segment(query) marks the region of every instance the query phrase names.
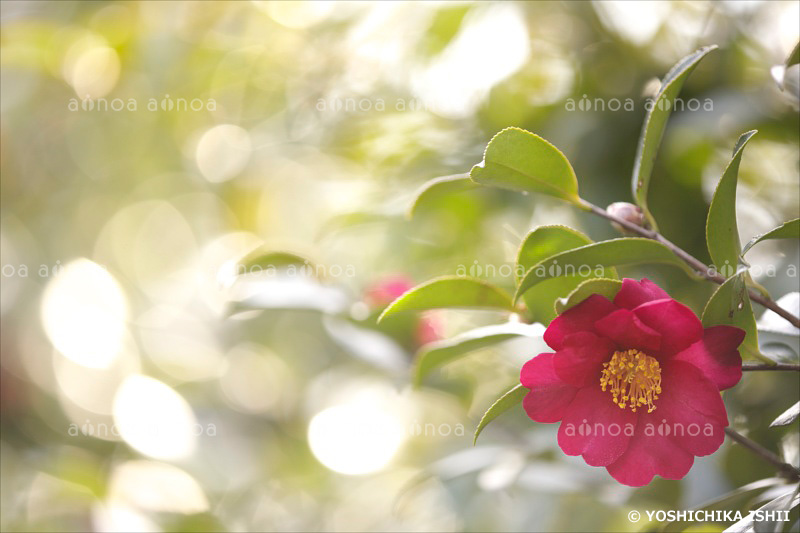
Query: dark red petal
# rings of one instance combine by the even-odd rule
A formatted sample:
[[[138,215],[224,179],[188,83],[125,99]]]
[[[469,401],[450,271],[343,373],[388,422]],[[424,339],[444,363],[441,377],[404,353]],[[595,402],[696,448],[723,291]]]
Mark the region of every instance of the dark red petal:
[[[634,348],[649,353],[655,353],[660,349],[662,342],[662,336],[658,332],[644,324],[634,313],[626,309],[620,309],[609,314],[595,323],[595,328],[599,334],[612,340],[622,349]]]
[[[622,284],[622,286],[614,299],[614,304],[619,307],[631,310],[644,303],[651,301],[663,299],[669,299],[669,295],[657,285],[649,279],[645,278],[638,282],[629,278],[624,278]]]
[[[546,343],[554,350],[560,350],[564,339],[569,335],[581,331],[594,332],[593,326],[595,321],[616,310],[616,306],[604,296],[593,294],[579,304],[561,314],[552,321],[546,330],[543,337]]]
[[[627,450],[613,463],[607,466],[608,471],[614,479],[623,484],[636,487],[648,484],[656,474],[667,479],[681,479],[689,472],[694,460],[694,456],[667,437],[660,435],[657,430],[650,435],[644,431],[641,422],[637,427],[635,434],[630,440]]]
[[[657,427],[677,445],[695,456],[709,455],[717,450],[724,441],[724,428],[729,425],[726,410],[717,386],[709,380],[694,366],[682,361],[669,360],[662,370],[662,395],[656,402],[656,410],[644,417],[643,421]]]
[[[530,418],[537,422],[544,423],[552,423],[561,420],[564,410],[572,401],[576,393],[577,389],[559,379],[553,368],[553,353],[543,353],[526,363],[521,370],[521,382],[524,387],[531,389],[523,401],[523,407]]]
[[[556,373],[562,380],[575,386],[580,387],[599,382],[602,363],[608,360],[614,351],[615,345],[609,340],[588,332],[578,332],[570,335],[563,341],[562,348],[553,356],[553,365]]]
[[[622,409],[613,403],[611,394],[600,389],[599,384],[581,389],[564,413],[558,433],[558,444],[567,455],[582,455],[587,464],[594,466],[606,466],[618,459],[626,450],[630,439],[635,430],[636,414],[629,409]]]
[[[696,367],[721,390],[727,389],[738,383],[742,376],[742,359],[737,349],[745,337],[745,332],[739,328],[723,325],[704,329],[704,337],[673,357],[674,361],[684,361]]]
[[[642,322],[662,335],[660,354],[666,356],[670,356],[683,350],[703,337],[703,328],[700,321],[691,309],[674,300],[667,299],[648,302],[637,307],[633,312]]]

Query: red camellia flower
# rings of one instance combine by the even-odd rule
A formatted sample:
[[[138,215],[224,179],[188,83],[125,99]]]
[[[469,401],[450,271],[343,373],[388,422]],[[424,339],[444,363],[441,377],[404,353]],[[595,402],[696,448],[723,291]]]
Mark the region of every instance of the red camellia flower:
[[[632,486],[642,486],[650,482],[655,474],[667,479],[680,479],[687,474],[696,457],[714,453],[724,441],[724,429],[728,424],[727,414],[719,391],[734,386],[742,377],[742,361],[737,349],[746,333],[729,325],[705,328],[689,308],[671,298],[651,280],[625,279],[613,302],[597,293],[555,318],[544,333],[544,340],[555,353],[542,353],[526,363],[521,370],[521,384],[530,390],[522,403],[529,417],[540,423],[561,423],[558,433],[558,444],[567,455],[580,456],[591,466],[603,466],[618,482]]]

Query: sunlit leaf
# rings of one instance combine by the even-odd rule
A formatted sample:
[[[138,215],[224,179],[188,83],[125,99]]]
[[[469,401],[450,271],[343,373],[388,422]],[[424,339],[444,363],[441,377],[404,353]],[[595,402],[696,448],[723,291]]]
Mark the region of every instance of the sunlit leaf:
[[[557,300],[555,304],[555,309],[556,313],[560,314],[580,303],[593,294],[599,294],[613,301],[622,284],[620,280],[604,278],[596,278],[587,280],[583,282],[565,298]]]
[[[602,277],[605,267],[619,266],[646,263],[662,263],[677,266],[691,276],[697,276],[689,267],[664,245],[654,240],[642,238],[619,238],[587,245],[552,256],[529,269],[520,283],[515,296],[515,301],[533,286],[545,280],[561,276],[573,275],[583,272]]]
[[[750,240],[744,247],[742,250],[742,255],[746,253],[756,244],[764,240],[774,239],[795,238],[800,238],[800,218],[798,218],[787,222],[765,233],[759,235]]]
[[[681,89],[686,79],[703,57],[718,46],[712,45],[698,50],[682,59],[674,65],[664,78],[660,89],[647,114],[640,137],[635,160],[632,181],[633,194],[636,202],[642,209],[651,227],[656,228],[655,222],[648,208],[648,189],[658,149],[668,120],[673,108],[674,101]]]
[[[258,249],[245,256],[237,265],[237,274],[250,273],[259,273],[265,271],[272,271],[290,266],[307,267],[308,272],[314,272],[315,270],[312,263],[306,258],[300,255],[286,251],[273,251]]]
[[[542,193],[575,203],[579,203],[577,178],[573,169],[566,157],[553,145],[537,135],[519,128],[512,127],[503,130],[496,134],[487,146],[483,161],[473,167],[470,173],[471,178],[478,183],[526,192]]]
[[[323,325],[330,338],[351,355],[374,366],[388,371],[400,373],[406,371],[408,364],[408,357],[404,349],[389,336],[375,330],[358,326],[350,321],[331,316],[323,316]]]
[[[556,254],[592,243],[591,239],[580,232],[565,226],[554,225],[539,227],[530,232],[521,243],[517,256],[517,267],[515,271],[515,276],[519,276],[540,262]],[[532,320],[547,324],[555,317],[554,304],[557,299],[565,297],[583,281],[594,274],[587,275],[565,276],[544,281],[527,291],[523,296],[529,315]],[[612,267],[604,270],[603,277],[616,277],[616,270]]]
[[[786,480],[776,477],[772,477],[756,481],[739,487],[700,506],[693,509],[699,511],[727,510],[732,509],[742,509],[754,497],[764,492],[773,487],[784,484]],[[668,533],[676,533],[684,531],[696,524],[696,522],[686,521],[674,521],[663,524],[661,531]]]
[[[754,513],[749,513],[745,515],[738,521],[725,530],[726,533],[747,533],[751,532],[760,533],[779,531],[783,525],[783,521],[776,520],[776,518],[793,509],[800,504],[800,493],[795,486],[789,486],[785,493],[771,500],[757,509],[758,515]],[[765,519],[756,521],[756,517],[760,515]]]
[[[770,425],[770,427],[783,426],[788,425],[794,422],[800,415],[800,402],[797,402],[792,406],[776,418]]]
[[[228,313],[232,314],[253,309],[311,310],[329,314],[338,314],[346,310],[352,303],[351,299],[341,287],[322,284],[312,278],[300,277],[292,277],[287,279],[270,279],[256,282],[244,290],[245,294],[232,303]]]
[[[759,359],[769,362],[774,362],[762,354],[759,348],[757,327],[750,300],[742,272],[731,277],[718,287],[707,303],[702,315],[702,322],[704,327],[709,327],[717,325],[729,325],[737,327],[745,331],[746,336],[739,350],[744,359]]]
[[[435,203],[438,199],[451,194],[455,194],[476,188],[477,184],[470,178],[468,174],[455,174],[457,175],[445,176],[436,178],[425,183],[418,192],[409,210],[409,216],[412,217],[420,210]]]
[[[532,337],[541,337],[545,329],[540,325],[533,325],[510,322],[505,324],[486,326],[470,330],[448,339],[427,344],[418,354],[415,360],[413,375],[413,381],[415,385],[419,385],[427,374],[439,366],[452,361],[472,351],[499,343],[519,336]]]
[[[389,316],[402,311],[423,310],[439,308],[495,309],[513,311],[514,307],[510,296],[504,291],[498,287],[480,279],[456,276],[447,276],[431,280],[408,291],[392,302],[383,312],[379,318],[379,322]]]
[[[477,441],[478,437],[487,425],[499,416],[513,407],[522,402],[529,390],[520,384],[517,384],[503,395],[491,405],[489,409],[484,414],[476,428],[473,441],[473,446]]]
[[[800,355],[800,329],[794,326],[773,311],[768,309],[761,316],[757,322],[760,348],[762,352],[777,361],[789,361],[796,362]],[[800,316],[800,292],[794,291],[784,295],[776,301],[777,305],[793,315]]]
[[[425,33],[425,38],[421,41],[422,53],[427,57],[434,56],[442,52],[458,33],[462,26],[463,19],[473,6],[469,5],[453,4],[444,4],[436,10],[428,28]]]
[[[725,170],[717,186],[709,209],[706,226],[706,236],[708,249],[713,262],[719,272],[728,277],[736,272],[741,252],[741,247],[736,217],[736,193],[738,178],[738,171],[744,147],[756,132],[754,129],[740,136],[734,149],[732,158]]]

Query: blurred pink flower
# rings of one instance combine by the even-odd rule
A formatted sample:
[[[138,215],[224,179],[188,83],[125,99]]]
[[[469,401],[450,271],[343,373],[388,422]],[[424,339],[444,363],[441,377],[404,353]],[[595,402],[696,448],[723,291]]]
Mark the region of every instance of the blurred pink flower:
[[[413,280],[403,275],[394,275],[380,280],[365,291],[365,301],[372,309],[380,309],[385,307],[397,298],[415,286]],[[441,326],[440,321],[434,312],[428,312],[423,314],[418,323],[414,335],[416,344],[420,346],[440,339],[439,330]]]

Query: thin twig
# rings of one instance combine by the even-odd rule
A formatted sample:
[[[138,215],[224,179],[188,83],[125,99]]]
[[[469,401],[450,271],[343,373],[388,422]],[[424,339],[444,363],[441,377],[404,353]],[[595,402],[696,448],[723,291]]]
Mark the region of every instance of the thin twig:
[[[717,273],[713,273],[709,267],[699,260],[655,231],[640,226],[611,214],[604,209],[584,200],[585,207],[595,214],[618,224],[626,229],[643,237],[658,241],[664,245],[685,262],[702,277],[710,281],[721,284],[727,280]],[[800,328],[800,319],[778,305],[772,300],[748,288],[750,299],[771,310],[789,322],[796,327]]]
[[[800,364],[779,363],[771,364],[761,363],[763,364],[750,364],[741,366],[743,371],[795,371],[800,372]]]
[[[731,439],[743,446],[766,461],[775,466],[779,473],[793,480],[800,480],[800,470],[792,465],[784,462],[775,454],[754,441],[742,435],[729,427],[725,427],[725,432]]]

